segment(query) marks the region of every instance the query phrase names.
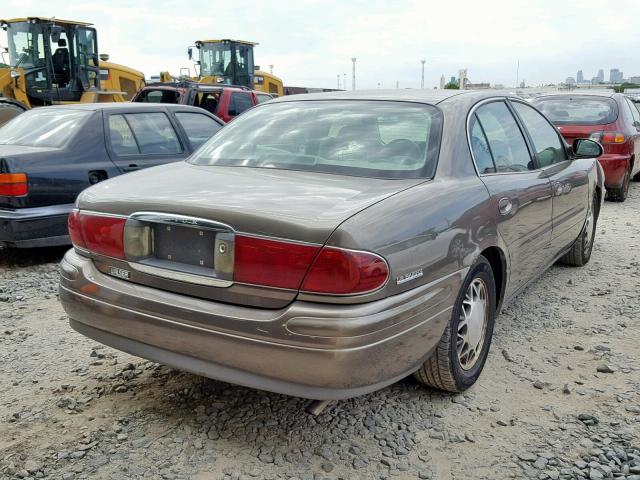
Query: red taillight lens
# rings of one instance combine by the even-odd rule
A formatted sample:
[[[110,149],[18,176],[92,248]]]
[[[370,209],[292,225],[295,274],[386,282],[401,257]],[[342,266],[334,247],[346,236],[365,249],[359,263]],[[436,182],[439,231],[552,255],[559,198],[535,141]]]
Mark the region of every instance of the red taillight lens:
[[[72,210],[68,218],[68,229],[71,241],[74,246],[82,248],[86,248],[86,244],[82,235],[82,229],[80,221],[80,212],[77,210]]]
[[[82,226],[82,232],[86,247],[89,250],[96,253],[121,259],[125,258],[123,240],[124,229],[126,218],[111,217],[99,215],[90,215],[81,213],[80,221]]]
[[[627,139],[624,134],[620,132],[610,131],[604,131],[600,132],[595,132],[590,135],[590,139],[600,142],[602,144],[619,144],[624,143]]]
[[[28,192],[27,176],[23,173],[2,173],[0,176],[0,195],[5,196],[25,196]]]
[[[298,289],[311,263],[319,250],[321,246],[285,242],[260,238],[235,235],[235,253],[234,280],[238,282],[292,289]]]
[[[74,245],[102,255],[123,259],[125,258],[123,239],[124,229],[126,218],[105,216],[101,215],[88,214],[75,210],[70,213],[68,220],[68,224],[70,237]]]
[[[335,294],[353,294],[362,293],[374,290],[382,286],[387,280],[389,274],[388,265],[382,257],[369,252],[345,250],[331,247],[324,247],[314,262],[303,283],[301,290],[312,293]]]

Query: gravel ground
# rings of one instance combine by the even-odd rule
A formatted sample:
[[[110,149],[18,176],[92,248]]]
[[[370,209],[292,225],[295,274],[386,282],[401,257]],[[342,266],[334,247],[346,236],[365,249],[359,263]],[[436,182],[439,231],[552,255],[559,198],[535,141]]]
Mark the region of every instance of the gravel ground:
[[[422,388],[409,378],[374,394],[333,404],[317,418],[304,413],[305,400],[230,385],[183,373],[104,347],[73,332],[57,299],[57,264],[63,250],[5,253],[0,268],[0,478],[112,479],[145,478],[182,479],[369,479],[374,478],[475,479],[531,478],[536,479],[640,479],[640,318],[640,185],[634,184],[626,204],[606,203],[598,225],[595,249],[590,263],[582,269],[555,266],[506,309],[497,320],[492,349],[482,379],[464,395],[452,395]]]

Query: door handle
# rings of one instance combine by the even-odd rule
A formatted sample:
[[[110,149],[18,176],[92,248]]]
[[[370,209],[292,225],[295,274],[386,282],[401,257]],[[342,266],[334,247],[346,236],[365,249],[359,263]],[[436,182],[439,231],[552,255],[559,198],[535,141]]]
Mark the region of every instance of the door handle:
[[[499,210],[500,214],[505,216],[508,215],[512,212],[513,208],[513,204],[510,198],[504,197],[499,200],[498,205]]]
[[[127,166],[122,168],[124,172],[129,172],[133,171],[138,170],[141,168],[139,165],[135,164],[130,164]]]

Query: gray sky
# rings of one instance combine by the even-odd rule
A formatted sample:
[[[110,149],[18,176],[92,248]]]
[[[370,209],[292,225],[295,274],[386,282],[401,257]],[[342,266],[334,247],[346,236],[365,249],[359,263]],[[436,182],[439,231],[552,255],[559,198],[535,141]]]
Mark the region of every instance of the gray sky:
[[[87,0],[0,0],[0,10],[7,18],[27,16],[51,16],[94,23],[97,29],[100,53],[110,53],[111,61],[139,69],[149,76],[166,69],[177,75],[181,67],[191,67],[185,51],[196,39],[235,38],[260,42],[255,51],[256,63],[266,70],[269,64],[274,64],[274,73],[283,78],[285,85],[317,87],[336,87],[336,74],[346,73],[351,86],[351,57],[357,57],[357,88],[395,87],[397,79],[402,87],[420,87],[420,58],[426,58],[425,83],[428,88],[438,85],[441,73],[448,78],[466,66],[471,82],[487,81],[512,86],[516,79],[516,63],[520,59],[520,77],[530,85],[560,81],[582,69],[587,80],[595,76],[598,68],[603,68],[607,80],[610,68],[620,68],[626,76],[640,75],[640,0],[459,0],[450,2],[425,0],[344,0],[233,1]],[[0,44],[6,46],[6,38],[0,35]]]

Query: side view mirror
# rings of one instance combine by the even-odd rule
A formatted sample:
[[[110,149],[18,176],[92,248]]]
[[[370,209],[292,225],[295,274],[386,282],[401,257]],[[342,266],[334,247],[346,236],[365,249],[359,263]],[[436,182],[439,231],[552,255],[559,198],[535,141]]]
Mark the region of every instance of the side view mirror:
[[[572,153],[574,158],[596,158],[600,156],[604,153],[601,144],[593,140],[587,139],[577,139],[573,141],[572,148]]]
[[[193,50],[190,46],[188,49],[188,56],[189,60],[192,60],[193,56]]]

